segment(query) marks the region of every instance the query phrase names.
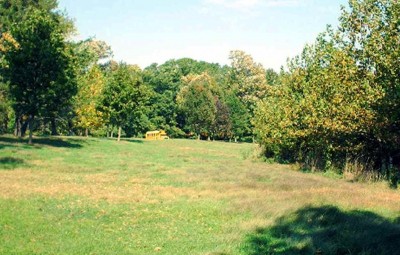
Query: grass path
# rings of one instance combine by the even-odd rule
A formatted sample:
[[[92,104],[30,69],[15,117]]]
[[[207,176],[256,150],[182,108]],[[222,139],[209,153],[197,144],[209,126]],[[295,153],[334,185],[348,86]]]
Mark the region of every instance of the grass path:
[[[0,254],[221,254],[312,254],[320,248],[327,254],[346,254],[351,250],[355,254],[374,254],[394,251],[389,244],[400,242],[400,192],[388,189],[384,183],[370,184],[350,183],[343,180],[292,171],[289,166],[267,164],[251,160],[256,145],[184,140],[171,140],[155,142],[140,140],[125,140],[119,143],[113,140],[84,138],[37,139],[34,147],[18,142],[13,137],[3,136],[0,140]],[[376,245],[370,240],[378,240],[382,245]]]

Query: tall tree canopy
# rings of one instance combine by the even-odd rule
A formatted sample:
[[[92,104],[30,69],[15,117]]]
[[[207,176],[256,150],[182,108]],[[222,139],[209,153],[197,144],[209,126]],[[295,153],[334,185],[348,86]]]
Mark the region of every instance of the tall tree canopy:
[[[102,101],[100,105],[100,110],[106,117],[111,125],[118,127],[118,141],[120,140],[122,128],[130,128],[127,124],[133,117],[136,114],[142,109],[143,105],[147,105],[151,93],[143,83],[136,67],[130,66],[124,63],[120,63],[115,71],[112,72],[106,84],[102,97]]]
[[[245,103],[250,112],[253,112],[258,101],[264,98],[267,92],[268,88],[266,77],[266,72],[261,64],[256,64],[251,56],[242,51],[237,50],[235,51],[231,51],[230,56],[231,63],[230,78],[230,84],[232,88],[237,94],[240,99]]]
[[[184,81],[186,86],[182,87],[177,99],[178,103],[186,118],[186,122],[191,132],[195,133],[199,139],[201,134],[210,137],[210,132],[215,121],[217,112],[213,90],[215,92],[216,84],[213,78],[206,73],[198,75],[190,75],[185,77]]]
[[[208,63],[203,61],[198,61],[187,58],[175,60],[170,60],[161,65],[153,64],[146,68],[143,73],[144,81],[147,84],[153,89],[155,93],[151,100],[152,102],[152,108],[149,116],[150,120],[156,128],[160,128],[165,130],[173,137],[181,136],[185,133],[182,130],[185,124],[184,116],[180,115],[180,113],[176,103],[176,97],[182,87],[186,85],[182,78],[191,74],[200,74],[204,72],[208,73],[218,81],[224,79],[225,74],[221,67],[217,64]]]
[[[87,73],[79,77],[78,93],[75,98],[74,105],[75,110],[76,114],[75,123],[77,127],[85,130],[86,137],[89,133],[89,130],[98,129],[103,125],[103,118],[102,114],[98,109],[98,108],[105,85],[105,78],[98,65],[93,65]]]
[[[13,99],[15,112],[19,122],[27,115],[30,129],[32,129],[33,120],[37,116],[45,116],[52,112],[55,112],[70,102],[70,100],[77,90],[72,58],[73,58],[72,51],[66,41],[67,34],[64,16],[56,12],[37,8],[27,8],[25,18],[15,26],[10,26],[10,31],[12,36],[19,45],[10,50],[5,52],[4,59],[6,63],[6,67],[2,69],[4,77],[10,84],[10,93]]]

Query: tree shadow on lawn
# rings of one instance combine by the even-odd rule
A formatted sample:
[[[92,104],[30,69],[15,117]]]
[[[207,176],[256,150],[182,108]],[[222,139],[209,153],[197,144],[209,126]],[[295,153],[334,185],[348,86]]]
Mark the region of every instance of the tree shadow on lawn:
[[[360,211],[356,210],[347,212],[342,211],[335,207],[331,206],[324,206],[322,207],[306,207],[286,216],[280,218],[276,221],[275,225],[269,228],[262,228],[258,229],[253,233],[247,236],[246,242],[243,248],[246,254],[250,255],[283,254],[291,254],[295,255],[304,254],[334,254],[338,255],[351,254],[361,254],[366,255],[385,254],[389,255],[400,254],[399,243],[400,245],[400,217],[393,222],[378,215],[367,211]]]
[[[0,157],[0,170],[11,170],[16,168],[20,166],[25,164],[25,162],[23,159],[12,157]]]
[[[123,141],[133,143],[143,144],[144,142],[143,140],[128,138],[124,138],[120,140]]]
[[[78,139],[70,138],[65,139],[56,137],[48,137],[48,138],[41,137],[39,138],[34,138],[33,141],[33,145],[44,145],[53,147],[68,148],[82,148],[83,146],[82,144],[86,142],[82,139]],[[27,139],[23,139],[12,137],[0,137],[0,149],[2,149],[6,147],[14,147],[18,145],[18,144],[22,144],[27,146]]]
[[[45,145],[53,147],[70,148],[82,148],[84,143],[86,143],[87,142],[82,139],[78,139],[70,138],[65,139],[61,138],[35,138],[33,141],[34,145],[36,142],[36,144]]]

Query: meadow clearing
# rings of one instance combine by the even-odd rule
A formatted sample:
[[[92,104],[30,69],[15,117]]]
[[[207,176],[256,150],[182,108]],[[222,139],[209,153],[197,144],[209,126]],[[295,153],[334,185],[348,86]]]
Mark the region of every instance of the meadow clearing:
[[[398,247],[400,240],[400,192],[387,187],[386,183],[356,183],[334,175],[304,173],[293,170],[291,166],[265,163],[256,158],[258,145],[184,140],[147,141],[139,139],[129,139],[119,142],[109,139],[81,138],[36,138],[32,146],[11,136],[0,136],[0,254],[225,254],[257,255],[262,254],[400,254]]]

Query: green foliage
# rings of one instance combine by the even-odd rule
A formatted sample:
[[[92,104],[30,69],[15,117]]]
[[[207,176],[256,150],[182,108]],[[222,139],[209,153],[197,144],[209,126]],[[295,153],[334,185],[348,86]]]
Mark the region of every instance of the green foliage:
[[[149,120],[156,129],[164,129],[172,137],[183,137],[184,135],[183,129],[185,128],[185,117],[178,108],[176,101],[177,96],[182,87],[186,85],[183,79],[185,76],[197,74],[198,75],[204,72],[208,73],[218,82],[223,82],[226,76],[225,73],[226,71],[217,64],[213,64],[202,61],[197,61],[187,58],[175,60],[170,60],[161,65],[153,64],[143,70],[143,77],[144,83],[149,85],[155,92],[151,99],[151,107],[148,118]]]
[[[242,54],[238,56],[235,55],[235,71],[232,71],[232,67],[222,66],[185,58],[176,60],[171,60],[159,66],[154,64],[146,68],[143,73],[144,82],[152,87],[155,93],[151,99],[151,103],[152,107],[148,118],[155,128],[165,129],[173,137],[179,137],[183,136],[184,132],[199,132],[206,136],[212,137],[215,139],[228,139],[234,137],[235,140],[250,137],[252,133],[250,120],[253,107],[249,108],[249,102],[247,99],[262,95],[255,90],[259,89],[266,84],[265,73],[261,66],[254,63],[249,55]],[[189,115],[196,115],[195,108],[190,109],[183,107],[178,107],[183,101],[179,102],[179,96],[182,100],[182,93],[186,93],[185,91],[188,84],[187,77],[193,77],[196,75],[201,75],[206,72],[212,81],[211,92],[203,102],[210,101],[209,109],[212,114],[207,117],[209,119],[201,132],[199,130],[195,131],[192,121],[193,119],[188,120]],[[215,105],[211,105],[212,100]],[[213,101],[210,97],[214,97]]]
[[[278,83],[279,75],[279,74],[274,71],[274,70],[270,68],[266,70],[266,81],[268,85],[274,85]]]
[[[231,109],[232,114],[233,132],[235,139],[242,137],[252,137],[253,131],[253,126],[250,120],[254,117],[254,113],[258,102],[265,97],[269,90],[270,84],[267,83],[267,74],[261,64],[255,63],[252,57],[244,52],[236,50],[230,52],[231,67],[228,73],[229,77],[227,90],[229,100],[228,105],[234,108]],[[270,69],[267,73],[271,73]]]
[[[74,105],[76,117],[75,118],[75,123],[76,127],[84,129],[89,129],[93,131],[97,129],[101,128],[104,123],[104,119],[100,111],[97,109],[104,89],[105,83],[105,79],[103,74],[97,65],[93,65],[90,69],[85,75],[79,76],[78,83],[79,86],[77,95],[74,99]]]
[[[23,0],[25,1],[17,0],[2,0],[0,3],[0,33],[2,33],[10,30],[11,27],[15,26],[15,24],[20,22],[28,17],[27,13],[33,8],[40,9],[49,12],[57,8],[57,0]]]
[[[225,96],[226,103],[229,108],[230,117],[230,121],[232,126],[232,135],[235,139],[235,140],[243,138],[248,135],[252,133],[250,121],[251,116],[243,102],[231,91]]]
[[[393,164],[398,167],[400,160],[400,148],[398,142],[400,138],[400,114],[399,101],[400,81],[399,77],[400,69],[400,53],[399,49],[400,35],[399,25],[400,15],[400,3],[397,1],[386,0],[374,1],[369,0],[359,1],[352,0],[350,3],[350,10],[344,10],[341,19],[341,25],[339,29],[341,38],[340,42],[342,46],[348,48],[348,53],[358,64],[359,69],[372,74],[364,78],[365,80],[382,91],[382,96],[377,99],[372,106],[377,118],[373,125],[372,131],[369,138],[368,146],[369,152],[376,154],[374,161],[382,160],[388,162],[393,158]]]
[[[249,55],[242,51],[231,51],[230,55],[231,63],[231,68],[229,74],[229,86],[246,106],[249,111],[253,113],[255,107],[258,101],[264,97],[268,91],[268,87],[266,77],[266,73],[262,65],[254,62],[253,58]]]
[[[149,113],[149,109],[150,107],[148,105],[144,106],[144,105],[136,110],[134,113],[129,116],[127,121],[124,125],[123,128],[125,132],[127,137],[140,137],[140,138],[144,137],[145,133],[150,130],[156,130],[156,128],[152,122],[150,121],[148,117]]]
[[[80,41],[72,45],[73,47],[75,59],[75,68],[77,69],[77,73],[81,75],[85,75],[88,70],[94,65],[98,64],[99,61],[106,59],[112,56],[112,51],[110,46],[103,41],[96,40],[92,38],[86,40]]]
[[[13,107],[17,118],[24,116],[29,116],[29,121],[38,116],[45,117],[53,117],[62,109],[70,105],[72,96],[76,93],[77,89],[72,59],[72,51],[66,42],[66,34],[65,19],[62,15],[43,9],[29,8],[26,12],[25,18],[15,26],[10,27],[11,34],[18,44],[10,50],[4,53],[4,59],[6,63],[6,67],[2,69],[5,80],[9,82],[10,86],[10,94],[14,103]]]
[[[0,133],[5,133],[9,130],[9,125],[13,116],[13,113],[12,104],[9,98],[9,91],[8,84],[0,82]]]
[[[182,88],[177,98],[177,102],[184,115],[186,118],[186,123],[191,131],[200,136],[201,134],[207,137],[211,136],[210,132],[215,121],[217,112],[213,91],[216,85],[214,80],[208,74],[204,73],[200,75],[193,75],[185,77],[185,80],[187,85]]]
[[[121,63],[120,63],[116,69],[110,74],[103,92],[101,101],[98,107],[106,118],[107,122],[113,126],[124,128],[125,131],[130,130],[134,127],[136,129],[136,133],[142,132],[145,128],[134,125],[141,122],[140,121],[146,113],[149,100],[152,92],[148,87],[143,84],[140,73],[141,71],[136,67]],[[133,134],[135,132],[131,131],[129,134]]]
[[[400,32],[397,28],[400,3],[382,0],[383,1],[350,1],[350,10],[344,10],[339,28],[336,32],[328,27],[327,31],[319,36],[314,45],[306,46],[302,54],[288,62],[288,73],[282,73],[278,84],[271,89],[265,99],[259,103],[254,122],[257,134],[264,147],[268,156],[287,162],[300,161],[306,169],[337,169],[341,172],[350,162],[362,162],[365,166],[365,170],[376,170],[385,177],[390,162],[397,166],[400,161],[400,155],[398,122],[400,118],[397,93],[400,89],[400,85],[398,76],[400,63],[397,51],[390,50],[398,47]]]
[[[230,138],[233,136],[232,131],[232,126],[230,109],[229,109],[228,105],[223,102],[220,98],[216,97],[214,97],[216,113],[215,111],[215,119],[213,123],[211,128],[213,137],[221,140],[225,140]]]

